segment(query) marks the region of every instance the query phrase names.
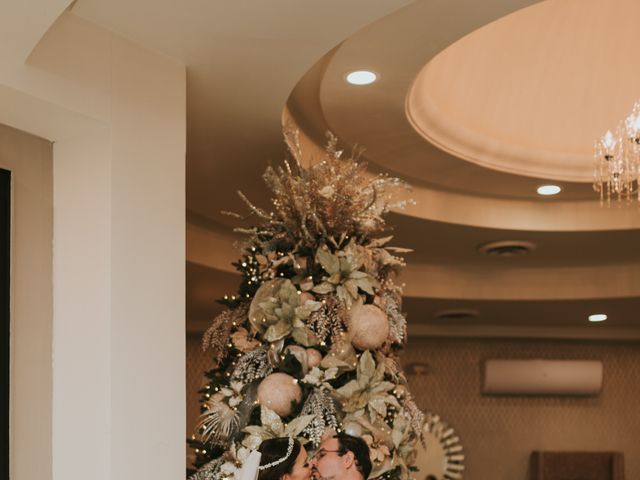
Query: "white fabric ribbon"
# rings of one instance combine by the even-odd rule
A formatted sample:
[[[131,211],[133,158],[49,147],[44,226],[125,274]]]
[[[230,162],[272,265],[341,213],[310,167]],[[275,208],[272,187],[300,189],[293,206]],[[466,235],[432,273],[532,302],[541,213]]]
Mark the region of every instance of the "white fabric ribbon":
[[[252,450],[243,465],[240,475],[239,480],[256,480],[258,476],[260,460],[261,460],[261,453],[257,451]]]

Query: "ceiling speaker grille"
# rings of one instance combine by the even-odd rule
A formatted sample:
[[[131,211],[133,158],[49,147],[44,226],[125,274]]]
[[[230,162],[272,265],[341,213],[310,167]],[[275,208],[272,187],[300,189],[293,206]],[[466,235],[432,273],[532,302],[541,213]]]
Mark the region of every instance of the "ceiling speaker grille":
[[[536,247],[534,243],[525,241],[507,240],[503,241],[491,242],[483,244],[478,247],[478,251],[483,254],[494,257],[498,257],[507,258],[521,256],[531,253]]]
[[[443,310],[435,313],[434,317],[439,320],[464,320],[476,318],[479,316],[479,312],[475,310],[467,309],[450,309],[448,310]]]

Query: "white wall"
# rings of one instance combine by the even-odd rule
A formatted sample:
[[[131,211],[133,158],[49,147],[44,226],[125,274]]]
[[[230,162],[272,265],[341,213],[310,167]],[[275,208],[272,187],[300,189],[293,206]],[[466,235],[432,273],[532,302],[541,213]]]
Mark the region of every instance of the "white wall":
[[[46,140],[0,125],[0,167],[11,171],[12,198],[11,265],[10,338],[11,390],[11,442],[13,456],[21,455],[21,461],[13,463],[13,478],[51,478],[51,409],[40,407],[51,404],[52,376],[51,368],[52,298],[53,181],[52,176],[52,144]],[[28,452],[40,452],[39,461],[29,461]],[[23,425],[21,429],[12,428],[15,424]]]
[[[40,406],[52,411],[52,476],[55,480],[87,479],[175,479],[184,476],[184,344],[184,246],[185,78],[185,67],[65,12],[48,31],[27,60],[0,61],[0,122],[54,140],[53,181],[54,220],[53,315],[53,401]],[[13,448],[12,469],[14,480],[32,480],[18,468],[26,462],[47,462],[39,452],[18,452]],[[27,28],[39,22],[24,22],[25,11],[10,7],[2,13],[3,23],[20,22]],[[3,31],[2,42],[14,42],[19,52],[33,35],[12,35]],[[34,16],[43,15],[37,4],[46,1],[29,1]],[[12,428],[22,431],[26,425],[14,422]],[[15,375],[22,378],[30,372],[16,370]]]

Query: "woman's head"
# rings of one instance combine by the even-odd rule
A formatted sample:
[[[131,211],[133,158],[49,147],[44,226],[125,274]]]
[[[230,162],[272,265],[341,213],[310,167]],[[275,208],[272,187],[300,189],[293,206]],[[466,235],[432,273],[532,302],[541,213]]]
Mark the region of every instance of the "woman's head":
[[[308,460],[306,450],[302,447],[298,441],[287,437],[283,437],[264,440],[258,450],[261,454],[258,480],[308,480],[311,476],[311,470],[308,464]]]

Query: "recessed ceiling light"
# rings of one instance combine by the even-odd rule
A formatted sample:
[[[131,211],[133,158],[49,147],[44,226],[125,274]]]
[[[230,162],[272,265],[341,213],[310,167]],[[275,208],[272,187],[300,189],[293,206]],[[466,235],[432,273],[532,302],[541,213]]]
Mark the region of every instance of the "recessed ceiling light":
[[[556,185],[543,185],[537,188],[537,192],[539,195],[548,196],[554,195],[558,194],[561,190],[561,187],[560,187]]]
[[[377,78],[377,74],[371,71],[365,70],[359,70],[348,73],[346,77],[347,82],[354,85],[367,85],[375,82]]]
[[[607,320],[607,318],[608,318],[606,314],[598,313],[599,314],[595,314],[589,315],[588,320],[591,322],[599,322]]]

